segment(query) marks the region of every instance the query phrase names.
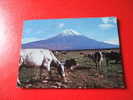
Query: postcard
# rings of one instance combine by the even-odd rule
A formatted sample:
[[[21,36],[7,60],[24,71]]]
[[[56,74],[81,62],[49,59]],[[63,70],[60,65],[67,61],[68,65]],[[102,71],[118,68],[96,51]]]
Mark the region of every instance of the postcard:
[[[117,17],[98,17],[96,18],[69,18],[59,19],[29,20],[25,20],[23,26],[22,46],[21,47],[20,53],[17,83],[17,86],[21,88],[125,88],[124,75],[123,73],[122,58],[120,50],[120,45],[118,29],[117,21]]]

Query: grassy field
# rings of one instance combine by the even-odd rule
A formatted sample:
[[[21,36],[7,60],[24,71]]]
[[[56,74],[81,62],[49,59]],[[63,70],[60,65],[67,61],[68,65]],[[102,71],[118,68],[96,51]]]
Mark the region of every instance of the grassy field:
[[[24,88],[125,88],[125,86],[123,78],[123,67],[121,63],[117,64],[114,63],[114,61],[111,61],[109,65],[107,66],[104,58],[103,66],[102,64],[104,71],[101,73],[97,72],[96,70],[96,66],[94,62],[86,56],[84,55],[86,54],[90,54],[95,52],[95,50],[85,50],[81,51],[65,51],[65,55],[62,51],[57,52],[59,53],[54,55],[62,62],[65,62],[65,60],[73,58],[76,60],[79,65],[80,66],[76,68],[72,71],[67,69],[65,70],[66,74],[67,82],[64,82],[59,75],[56,68],[52,67],[51,73],[52,73],[51,79],[47,79],[45,78],[49,75],[48,74],[46,69],[42,69],[42,73],[40,78],[40,69],[38,68],[29,68],[23,67],[20,72],[20,79],[22,82],[22,84],[18,86]],[[103,50],[103,52],[108,52],[111,50]],[[114,50],[115,52],[119,52],[119,50]]]

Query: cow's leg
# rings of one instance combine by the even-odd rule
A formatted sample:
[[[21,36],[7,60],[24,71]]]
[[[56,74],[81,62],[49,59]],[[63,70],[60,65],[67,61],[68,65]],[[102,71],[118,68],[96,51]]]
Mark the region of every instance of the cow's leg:
[[[95,63],[96,65],[96,72],[97,70],[97,62]]]
[[[99,69],[99,65],[97,61],[95,62],[96,64],[96,70],[98,73]]]
[[[109,66],[109,59],[106,59],[106,65]]]
[[[40,81],[42,79],[43,67],[44,66],[40,66]]]
[[[102,61],[100,61],[99,64],[99,68],[100,72],[103,72],[103,67],[102,69],[103,65],[102,67]]]
[[[57,70],[60,76],[62,77],[62,69],[59,63],[59,67],[58,65]]]
[[[17,81],[17,85],[20,86],[21,85],[20,76],[20,71],[18,71]]]
[[[49,61],[48,60],[47,65],[48,77],[46,78],[51,79],[51,71],[50,67],[51,61]]]
[[[46,79],[50,79],[51,77],[50,65],[52,61],[49,59],[45,59],[43,62],[42,66],[46,68],[48,72],[48,77],[47,75]]]
[[[20,77],[20,73],[22,68],[23,62],[24,62],[22,57],[20,57],[19,60],[19,66],[17,79],[17,85],[21,85]]]
[[[100,73],[100,62],[98,62],[98,64],[97,68],[99,73]]]

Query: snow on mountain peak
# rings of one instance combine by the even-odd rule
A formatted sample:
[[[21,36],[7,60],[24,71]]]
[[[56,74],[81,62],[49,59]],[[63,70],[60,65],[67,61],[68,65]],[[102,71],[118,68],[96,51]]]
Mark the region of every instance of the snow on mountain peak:
[[[80,33],[75,31],[76,30],[69,29],[64,30],[61,34],[61,35],[65,36],[72,35],[80,35]]]

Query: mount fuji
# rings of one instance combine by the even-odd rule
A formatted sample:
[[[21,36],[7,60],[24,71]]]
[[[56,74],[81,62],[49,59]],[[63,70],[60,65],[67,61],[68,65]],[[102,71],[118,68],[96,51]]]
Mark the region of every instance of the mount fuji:
[[[119,48],[119,46],[117,45],[106,43],[92,39],[80,34],[80,33],[77,32],[71,29],[66,29],[68,30],[65,30],[61,33],[60,33],[57,35],[48,39],[42,40],[37,41],[28,43],[22,45],[22,48],[46,48],[54,50],[78,50],[93,49],[104,49],[115,48]]]

